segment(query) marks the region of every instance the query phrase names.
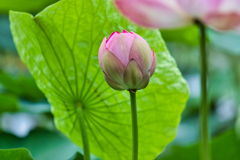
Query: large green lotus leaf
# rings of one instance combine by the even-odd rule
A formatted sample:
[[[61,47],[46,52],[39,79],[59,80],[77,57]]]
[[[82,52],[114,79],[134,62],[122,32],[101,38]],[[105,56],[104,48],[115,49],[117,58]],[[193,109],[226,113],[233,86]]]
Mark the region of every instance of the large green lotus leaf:
[[[33,159],[30,152],[27,149],[23,148],[19,148],[17,149],[0,149],[0,159],[5,160],[33,160]]]
[[[34,17],[26,13],[14,12],[10,12],[11,28],[15,43],[21,58],[27,66],[34,77],[40,89],[43,91],[51,105],[52,110],[57,128],[67,135],[70,139],[78,145],[82,147],[82,142],[79,121],[79,107],[83,107],[83,114],[87,130],[91,154],[92,153],[104,160],[127,160],[131,159],[131,112],[129,100],[129,93],[126,91],[116,91],[110,88],[105,81],[98,62],[98,50],[102,40],[105,36],[109,36],[113,31],[126,29],[134,31],[146,39],[157,56],[157,66],[156,71],[149,85],[146,89],[137,92],[139,131],[139,160],[150,160],[155,158],[165,147],[169,143],[174,139],[181,114],[185,106],[189,93],[186,82],[182,77],[177,67],[175,62],[168,52],[158,30],[148,30],[140,28],[128,22],[114,10],[110,1],[102,0],[63,0],[51,6],[50,6]]]

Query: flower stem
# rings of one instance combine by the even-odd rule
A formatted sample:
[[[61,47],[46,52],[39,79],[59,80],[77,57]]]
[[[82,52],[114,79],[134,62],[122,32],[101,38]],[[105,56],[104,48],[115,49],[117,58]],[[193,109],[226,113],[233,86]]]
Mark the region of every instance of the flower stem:
[[[131,107],[132,123],[132,160],[138,160],[138,128],[137,115],[136,98],[136,91],[134,90],[129,90],[131,102]]]
[[[83,111],[82,105],[76,105],[77,109],[77,114],[79,121],[81,133],[82,140],[84,153],[84,160],[90,160],[90,153],[88,139],[85,125]]]
[[[203,25],[200,21],[198,24],[199,25],[200,33],[200,39],[201,65],[201,98],[200,117],[200,149],[201,159],[204,160],[209,160],[211,159],[210,152],[209,135],[208,128],[208,116],[209,108],[207,102],[207,64],[206,45],[206,32],[204,24]]]

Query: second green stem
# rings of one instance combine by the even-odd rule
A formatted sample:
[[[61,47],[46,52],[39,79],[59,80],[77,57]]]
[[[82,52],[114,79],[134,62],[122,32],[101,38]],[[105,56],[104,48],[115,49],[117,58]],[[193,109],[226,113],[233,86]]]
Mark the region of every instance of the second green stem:
[[[200,117],[200,147],[201,159],[204,160],[210,160],[211,158],[209,143],[208,121],[208,114],[209,110],[207,102],[207,64],[206,45],[206,32],[204,24],[203,25],[200,21],[199,25],[200,31],[200,39],[201,63],[201,98]]]
[[[130,95],[131,103],[131,107],[132,123],[132,160],[137,160],[138,158],[138,128],[137,115],[136,98],[136,91],[131,91],[131,90],[129,91]]]

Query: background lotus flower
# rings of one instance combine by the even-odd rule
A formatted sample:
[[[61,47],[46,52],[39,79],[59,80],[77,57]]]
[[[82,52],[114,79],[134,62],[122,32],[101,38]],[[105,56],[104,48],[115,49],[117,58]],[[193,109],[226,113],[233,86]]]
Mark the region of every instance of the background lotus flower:
[[[131,31],[130,33],[125,30],[121,33],[117,32],[113,32],[108,39],[104,38],[99,50],[99,62],[103,72],[104,72],[105,79],[110,86],[114,89],[118,90],[141,89],[145,88],[148,84],[150,78],[155,71],[156,63],[156,58],[155,54],[151,50],[148,44],[142,37]]]
[[[146,27],[157,28],[171,28],[185,26],[195,22],[197,20],[203,23],[219,30],[226,30],[233,29],[240,24],[240,0],[169,0],[171,1],[163,0],[115,0],[115,4],[120,11],[126,16],[133,21],[138,24]]]

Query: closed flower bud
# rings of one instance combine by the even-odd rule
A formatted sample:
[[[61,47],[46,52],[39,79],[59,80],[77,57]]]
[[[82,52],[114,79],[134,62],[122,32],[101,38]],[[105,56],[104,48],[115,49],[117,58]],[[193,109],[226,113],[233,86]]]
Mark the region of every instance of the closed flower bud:
[[[99,50],[99,54],[98,56],[100,65],[105,77],[106,82],[114,89],[119,90],[137,90],[145,88],[148,84],[150,78],[154,72],[156,67],[156,57],[154,51],[151,50],[148,44],[142,37],[131,31],[130,33],[125,30],[121,33],[117,32],[113,32],[108,39],[104,38]]]

